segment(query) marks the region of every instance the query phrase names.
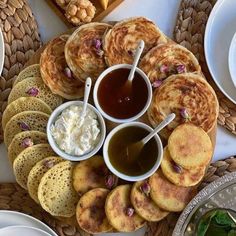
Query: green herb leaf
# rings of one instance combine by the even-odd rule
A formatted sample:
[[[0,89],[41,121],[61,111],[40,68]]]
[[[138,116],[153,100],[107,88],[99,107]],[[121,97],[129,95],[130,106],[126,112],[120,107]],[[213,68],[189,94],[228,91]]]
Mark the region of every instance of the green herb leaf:
[[[205,213],[207,214],[203,216],[198,225],[197,232],[197,236],[205,236],[206,233],[211,222],[211,219],[215,216],[216,212],[215,210],[214,212]]]
[[[215,220],[217,224],[231,227],[231,225],[233,222],[229,216],[226,211],[219,211],[219,209],[216,213],[215,217],[214,215],[214,220]]]

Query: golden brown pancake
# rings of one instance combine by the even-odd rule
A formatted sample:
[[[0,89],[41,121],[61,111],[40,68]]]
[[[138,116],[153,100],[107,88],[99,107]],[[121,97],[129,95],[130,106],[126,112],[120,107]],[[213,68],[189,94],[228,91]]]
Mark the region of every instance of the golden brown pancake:
[[[165,217],[169,214],[169,212],[161,210],[154,202],[150,197],[150,186],[147,181],[141,181],[137,182],[133,185],[130,198],[136,212],[143,218],[148,221],[159,221]]]
[[[183,73],[185,74],[173,75],[166,79],[160,87],[154,91],[153,98],[150,106],[148,110],[148,114],[149,120],[153,127],[157,127],[155,126],[167,117],[166,116],[173,112],[176,114],[176,119],[167,126],[160,132],[161,136],[167,139],[173,130],[179,125],[183,123],[191,123],[201,127],[208,133],[214,129],[217,119],[219,108],[218,100],[214,91],[212,88],[203,77],[197,74],[189,73]]]
[[[190,169],[198,167],[206,167],[209,163],[213,154],[213,147],[210,138],[207,134],[203,129],[192,124],[187,124],[187,123],[179,126],[173,131],[168,140],[168,148],[172,159],[179,165],[187,169]]]
[[[70,35],[62,35],[52,40],[48,43],[41,56],[40,61],[40,69],[43,81],[49,87],[52,92],[61,96],[67,99],[71,100],[83,97],[84,89],[84,84],[79,80],[75,78],[69,68],[66,62],[65,57],[64,51],[65,45],[69,36]]]
[[[195,166],[194,168],[190,169],[186,169],[174,162],[170,155],[168,148],[169,147],[164,147],[164,152],[163,159],[161,163],[161,168],[163,173],[168,180],[176,185],[186,187],[193,186],[199,183],[204,176],[206,167],[202,166]]]
[[[136,230],[140,228],[145,224],[145,220],[138,215],[131,204],[130,197],[132,186],[130,185],[121,185],[112,190],[111,192],[106,199],[105,210],[109,223],[117,230],[123,232],[131,232]]]
[[[167,211],[175,212],[179,212],[183,210],[196,193],[195,189],[192,187],[187,187],[189,188],[177,186],[167,180],[163,174],[159,169],[155,174],[150,177],[149,182],[151,190],[150,193],[151,197],[156,204],[161,208]]]
[[[109,195],[109,190],[102,188],[96,188],[92,190],[91,190],[82,196],[79,201],[76,209],[76,213],[77,221],[80,227],[85,231],[92,234],[103,233],[108,232],[112,230],[112,226],[109,223],[106,216],[104,206],[105,208],[105,203],[108,193]]]
[[[155,84],[159,81],[161,85],[161,81],[174,74],[179,74],[189,72],[196,72],[200,73],[201,69],[198,61],[194,55],[187,49],[180,45],[172,43],[164,44],[155,47],[150,50],[143,58],[140,64],[140,68],[146,73],[154,87],[159,87]]]
[[[132,64],[133,60],[133,56],[140,40],[143,40],[145,43],[145,47],[143,55],[148,52],[151,48],[155,46],[163,43],[167,43],[167,40],[165,36],[155,24],[151,21],[143,17],[134,17],[118,22],[112,29],[108,31],[104,38],[104,44],[105,58],[108,65],[111,66],[116,64],[120,64],[124,63],[128,64]]]
[[[110,173],[109,169],[106,166],[102,156],[96,155],[89,159],[84,161],[79,162],[75,167],[73,171],[73,186],[80,196],[81,195],[94,188],[109,188],[109,189],[113,188],[117,185],[118,179],[117,177]]]
[[[69,38],[66,44],[65,48],[65,52],[66,60],[70,68],[78,79],[85,81],[87,77],[91,77],[94,82],[100,74],[102,72],[107,68],[104,58],[104,54],[102,46],[102,40],[103,36],[107,30],[112,26],[105,23],[89,23],[78,28]]]

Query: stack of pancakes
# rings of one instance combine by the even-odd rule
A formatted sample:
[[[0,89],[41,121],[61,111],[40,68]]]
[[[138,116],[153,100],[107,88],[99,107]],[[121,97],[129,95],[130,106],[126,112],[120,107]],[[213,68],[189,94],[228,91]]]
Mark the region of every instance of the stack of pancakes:
[[[213,151],[213,147],[209,136],[215,128],[218,111],[218,102],[214,91],[204,78],[197,60],[191,52],[167,38],[154,23],[144,17],[136,17],[119,22],[113,26],[105,23],[90,23],[77,28],[72,35],[64,34],[50,41],[46,46],[41,56],[39,64],[32,65],[24,69],[15,80],[13,88],[9,96],[8,105],[3,115],[2,122],[4,130],[4,141],[8,149],[8,156],[18,183],[22,188],[27,189],[31,197],[49,213],[54,216],[70,218],[76,216],[79,226],[90,234],[114,231],[132,232],[138,229],[144,225],[146,221],[159,221],[172,212],[182,211],[186,205],[196,193],[196,186],[200,182],[211,159]],[[139,66],[148,76],[153,86],[153,98],[147,113],[150,124],[154,127],[173,111],[176,115],[176,119],[161,132],[161,136],[169,144],[165,147],[161,168],[149,179],[132,184],[123,182],[109,172],[101,156],[95,156],[76,165],[57,156],[48,144],[46,133],[46,127],[49,116],[53,110],[66,100],[78,99],[83,97],[84,89],[84,82],[89,75],[95,83],[100,73],[110,66],[122,63],[132,63],[136,47],[141,39],[145,41],[145,48]]]

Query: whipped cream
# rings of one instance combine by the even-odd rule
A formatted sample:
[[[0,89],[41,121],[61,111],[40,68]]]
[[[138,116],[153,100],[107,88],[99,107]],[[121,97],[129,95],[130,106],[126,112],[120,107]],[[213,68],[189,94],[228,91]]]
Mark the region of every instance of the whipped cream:
[[[83,107],[76,105],[72,105],[65,109],[58,117],[55,122],[50,129],[53,137],[60,149],[64,151],[68,154],[73,155],[80,156],[89,152],[96,147],[100,139],[101,128],[98,119],[97,114],[87,106],[85,118],[82,118],[81,115]]]

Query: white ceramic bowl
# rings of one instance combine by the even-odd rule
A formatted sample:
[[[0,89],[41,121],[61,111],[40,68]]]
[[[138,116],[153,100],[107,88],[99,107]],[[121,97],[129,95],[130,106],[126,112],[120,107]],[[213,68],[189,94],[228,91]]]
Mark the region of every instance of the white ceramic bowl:
[[[96,108],[90,104],[88,104],[88,107],[97,114],[98,119],[100,126],[101,129],[100,140],[96,146],[93,150],[85,154],[80,156],[72,155],[68,154],[59,148],[52,135],[50,129],[51,129],[51,125],[54,124],[54,123],[56,119],[62,112],[64,110],[72,105],[76,105],[80,106],[84,105],[82,101],[72,101],[65,103],[56,108],[51,115],[48,121],[47,128],[47,135],[49,143],[54,151],[61,157],[68,160],[73,161],[80,161],[85,160],[91,157],[97,153],[102,146],[104,142],[106,134],[106,128],[104,120],[102,116]]]
[[[152,96],[152,86],[147,76],[141,69],[137,68],[135,72],[139,73],[146,83],[148,91],[148,96],[147,101],[144,108],[136,115],[127,119],[119,119],[111,116],[104,111],[100,105],[97,97],[99,86],[104,77],[108,74],[115,70],[123,68],[131,69],[132,67],[132,65],[126,64],[117,64],[119,65],[115,65],[108,68],[102,73],[101,73],[96,82],[94,87],[93,94],[94,102],[96,107],[103,116],[104,117],[109,120],[116,123],[125,123],[134,121],[141,117],[147,110],[151,102]]]
[[[149,171],[142,175],[136,176],[130,176],[122,173],[115,168],[113,166],[110,161],[108,151],[109,144],[111,139],[115,133],[116,133],[120,130],[127,127],[140,127],[150,132],[154,130],[149,126],[143,123],[139,122],[133,122],[131,123],[125,123],[118,126],[111,131],[108,135],[104,143],[103,148],[103,152],[104,160],[107,166],[111,172],[120,178],[124,180],[131,181],[131,182],[140,181],[146,179],[152,175],[159,167],[161,163],[163,155],[163,146],[160,137],[156,134],[154,137],[156,141],[158,148],[157,159],[154,165]]]
[[[232,39],[229,51],[229,55],[228,59],[229,69],[232,81],[233,81],[235,88],[236,86],[236,34],[235,32],[233,39]]]

